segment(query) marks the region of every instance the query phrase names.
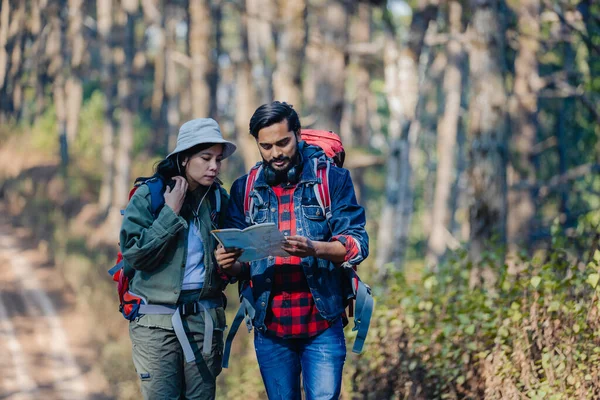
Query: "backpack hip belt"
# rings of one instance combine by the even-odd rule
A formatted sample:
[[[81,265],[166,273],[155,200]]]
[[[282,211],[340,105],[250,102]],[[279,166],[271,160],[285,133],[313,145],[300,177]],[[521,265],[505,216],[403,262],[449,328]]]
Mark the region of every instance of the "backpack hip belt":
[[[209,309],[214,309],[219,307],[223,307],[223,300],[220,298],[216,299],[201,299],[195,302],[182,304],[175,306],[152,304],[140,304],[139,314],[154,315],[172,315],[171,321],[177,338],[181,345],[187,363],[195,362],[196,359],[186,334],[182,321],[182,316],[191,315],[196,314],[203,311],[205,324],[204,336],[202,353],[206,355],[211,354],[212,343],[214,327],[214,322],[210,314]]]

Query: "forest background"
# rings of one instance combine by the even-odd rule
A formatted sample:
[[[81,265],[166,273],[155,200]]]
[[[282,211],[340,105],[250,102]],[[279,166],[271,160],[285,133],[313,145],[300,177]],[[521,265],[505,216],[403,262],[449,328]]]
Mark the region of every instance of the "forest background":
[[[360,1],[338,0],[0,0],[0,198],[16,226],[29,226],[69,283],[83,309],[93,309],[98,325],[92,338],[115,399],[139,398],[126,323],[118,314],[115,288],[106,271],[114,261],[122,209],[135,176],[150,176],[154,164],[173,148],[179,126],[188,119],[211,116],[219,122],[226,137],[238,143],[238,152],[224,163],[222,175],[226,187],[259,159],[254,141],[248,133],[249,118],[258,106],[276,99],[293,104],[304,126],[338,132],[347,148],[346,166],[351,172],[359,199],[367,211],[372,256],[360,266],[361,275],[372,287],[378,303],[364,354],[347,357],[343,398],[409,399],[502,398],[563,399],[600,397],[599,243],[600,204],[600,4],[592,0],[382,0]],[[231,367],[219,377],[218,398],[265,398],[249,334],[240,333],[234,345]],[[236,287],[229,288],[229,319],[237,307]]]

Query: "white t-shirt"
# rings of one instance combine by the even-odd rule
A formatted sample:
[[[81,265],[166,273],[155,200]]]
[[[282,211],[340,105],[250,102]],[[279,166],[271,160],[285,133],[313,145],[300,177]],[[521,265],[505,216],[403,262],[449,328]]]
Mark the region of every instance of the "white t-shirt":
[[[205,276],[204,253],[204,248],[201,234],[195,220],[191,220],[189,229],[188,240],[187,257],[182,288],[184,290],[192,290],[202,288]]]

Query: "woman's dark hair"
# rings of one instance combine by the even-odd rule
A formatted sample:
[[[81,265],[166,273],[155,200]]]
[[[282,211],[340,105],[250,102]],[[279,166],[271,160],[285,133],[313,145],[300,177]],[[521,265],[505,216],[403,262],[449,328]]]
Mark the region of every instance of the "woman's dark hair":
[[[261,129],[286,120],[288,124],[288,129],[296,134],[300,132],[301,127],[298,115],[291,105],[284,102],[274,101],[274,102],[260,106],[254,113],[250,120],[249,126],[251,135],[255,138],[258,138],[258,133]]]
[[[180,176],[186,177],[185,172],[185,168],[181,163],[191,156],[197,153],[213,146],[218,143],[202,143],[181,152],[174,154],[169,157],[162,160],[155,165],[155,173],[152,177],[159,177],[165,182],[167,182],[175,176],[182,175]]]

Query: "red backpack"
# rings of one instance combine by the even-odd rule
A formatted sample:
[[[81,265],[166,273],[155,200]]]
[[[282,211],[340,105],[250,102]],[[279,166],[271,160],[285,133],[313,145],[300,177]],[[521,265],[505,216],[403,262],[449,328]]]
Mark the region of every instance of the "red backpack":
[[[345,156],[345,152],[340,137],[332,131],[317,130],[309,129],[301,129],[301,139],[310,145],[320,148],[325,154],[328,157],[339,167],[343,167]]]
[[[133,320],[138,316],[140,307],[146,301],[141,297],[129,291],[129,283],[136,271],[131,268],[127,268],[120,250],[117,255],[116,263],[108,272],[112,277],[113,281],[117,282],[117,290],[119,298],[119,310],[127,320]],[[141,185],[146,184],[149,188],[151,196],[151,211],[155,219],[164,205],[164,182],[159,178],[137,178],[129,194],[129,200]],[[121,215],[124,215],[125,210],[121,210]]]

